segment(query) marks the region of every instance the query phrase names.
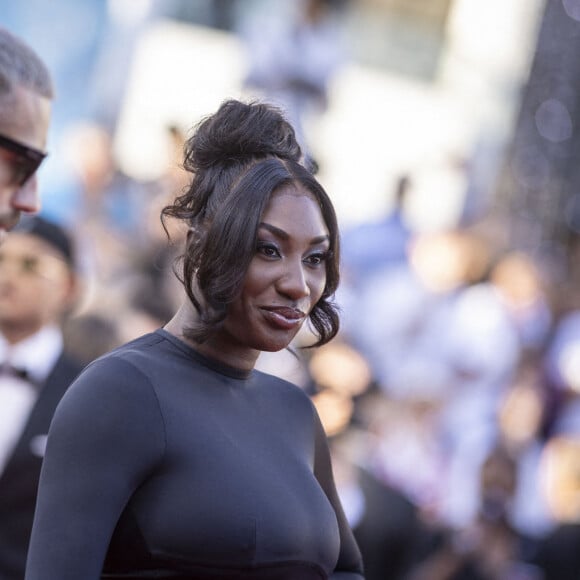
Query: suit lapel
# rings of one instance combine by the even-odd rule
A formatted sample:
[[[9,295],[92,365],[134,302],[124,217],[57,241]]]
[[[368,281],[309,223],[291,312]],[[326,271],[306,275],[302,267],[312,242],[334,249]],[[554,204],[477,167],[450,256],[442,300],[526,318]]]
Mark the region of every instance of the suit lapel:
[[[44,453],[43,445],[55,410],[66,390],[82,369],[82,365],[62,353],[44,384],[39,387],[39,394],[12,454],[5,468],[3,476],[9,471],[12,463],[23,457],[33,455],[41,458]]]

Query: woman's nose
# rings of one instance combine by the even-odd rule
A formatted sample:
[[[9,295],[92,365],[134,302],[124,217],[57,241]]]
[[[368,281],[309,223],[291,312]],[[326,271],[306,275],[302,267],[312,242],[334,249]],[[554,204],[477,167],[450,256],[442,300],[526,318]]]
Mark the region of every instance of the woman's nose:
[[[308,283],[304,265],[301,260],[297,263],[288,263],[284,272],[279,281],[278,287],[280,292],[295,300],[303,298],[310,294],[310,289]]]

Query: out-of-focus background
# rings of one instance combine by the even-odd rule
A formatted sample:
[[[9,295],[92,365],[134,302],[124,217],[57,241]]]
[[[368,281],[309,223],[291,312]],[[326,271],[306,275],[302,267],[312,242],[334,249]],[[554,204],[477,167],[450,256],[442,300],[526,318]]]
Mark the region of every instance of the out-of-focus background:
[[[337,298],[343,312],[343,330],[330,346],[294,357],[263,357],[262,367],[295,381],[312,395],[330,437],[341,497],[367,563],[367,579],[579,579],[580,511],[580,162],[580,58],[580,0],[26,0],[19,2],[0,1],[0,23],[23,37],[42,55],[55,75],[57,93],[47,161],[40,174],[44,215],[71,229],[78,244],[86,292],[67,326],[67,342],[85,361],[165,322],[179,301],[179,288],[170,272],[183,232],[176,224],[169,244],[159,223],[159,210],[188,183],[179,165],[183,143],[195,123],[229,97],[260,98],[280,104],[294,123],[306,156],[335,203],[343,235],[343,282]]]

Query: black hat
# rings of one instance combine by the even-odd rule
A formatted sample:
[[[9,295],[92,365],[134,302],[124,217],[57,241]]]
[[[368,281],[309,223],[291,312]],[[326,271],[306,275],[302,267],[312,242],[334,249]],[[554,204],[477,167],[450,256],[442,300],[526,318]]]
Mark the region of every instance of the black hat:
[[[31,216],[23,216],[19,223],[14,227],[12,231],[37,236],[52,246],[60,252],[69,266],[69,267],[74,268],[74,257],[73,242],[71,237],[64,228],[54,222],[48,220],[37,215]]]

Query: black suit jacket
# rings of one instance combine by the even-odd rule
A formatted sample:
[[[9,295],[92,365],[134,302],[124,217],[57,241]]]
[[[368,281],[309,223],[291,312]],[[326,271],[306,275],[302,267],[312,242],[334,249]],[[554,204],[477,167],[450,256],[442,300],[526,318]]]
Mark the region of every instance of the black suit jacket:
[[[3,472],[0,476],[0,580],[23,580],[29,540],[33,521],[37,491],[42,461],[41,450],[56,407],[65,391],[83,368],[80,363],[64,354],[62,354],[41,389],[37,400],[32,409],[25,427]]]
[[[368,471],[361,468],[358,473],[358,481],[365,500],[365,511],[362,518],[353,529],[354,534],[363,557],[366,580],[397,580],[406,577],[411,568],[415,541],[420,529],[420,523],[416,507],[400,492],[380,481]]]

